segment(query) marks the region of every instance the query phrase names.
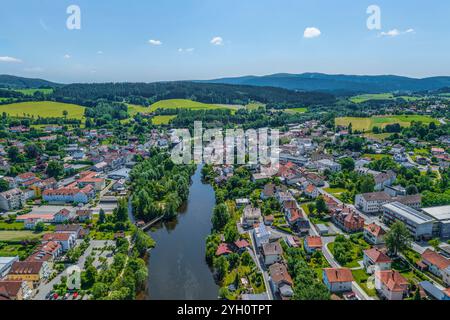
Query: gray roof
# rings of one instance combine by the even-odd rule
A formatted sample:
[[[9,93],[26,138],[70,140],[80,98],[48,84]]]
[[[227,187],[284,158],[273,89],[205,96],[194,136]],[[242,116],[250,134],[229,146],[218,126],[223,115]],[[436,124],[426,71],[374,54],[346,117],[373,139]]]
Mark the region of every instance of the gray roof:
[[[450,220],[450,204],[449,206],[445,206],[426,208],[422,209],[426,214],[439,221],[448,220]]]
[[[420,224],[429,223],[435,220],[428,216],[423,213],[413,209],[405,205],[398,202],[395,202],[383,205],[383,209],[384,208],[388,209],[405,218],[417,224]]]

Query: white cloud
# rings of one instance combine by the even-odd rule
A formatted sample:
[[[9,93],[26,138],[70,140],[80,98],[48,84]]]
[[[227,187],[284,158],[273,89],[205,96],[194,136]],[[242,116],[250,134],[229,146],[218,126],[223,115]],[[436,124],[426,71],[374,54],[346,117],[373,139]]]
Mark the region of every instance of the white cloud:
[[[66,53],[63,57],[65,58],[63,59],[70,59],[71,57],[71,55],[67,54]]]
[[[13,63],[20,63],[23,61],[21,60],[20,59],[8,56],[0,56],[0,62]]]
[[[319,37],[321,35],[321,31],[317,28],[315,27],[309,27],[305,29],[304,34],[304,38],[308,38],[309,39]]]
[[[379,36],[384,37],[396,37],[405,34],[414,33],[415,31],[414,29],[410,28],[405,31],[401,31],[397,29],[393,29],[386,32],[381,32],[379,35]]]
[[[149,43],[150,44],[155,46],[159,46],[163,44],[162,43],[160,40],[156,40],[152,39],[148,41]]]
[[[196,49],[192,48],[188,48],[184,49],[185,48],[180,48],[179,47],[178,52],[183,53],[191,53]]]
[[[213,37],[211,41],[209,42],[214,45],[219,46],[223,45],[223,38],[219,36],[215,36],[217,37]]]

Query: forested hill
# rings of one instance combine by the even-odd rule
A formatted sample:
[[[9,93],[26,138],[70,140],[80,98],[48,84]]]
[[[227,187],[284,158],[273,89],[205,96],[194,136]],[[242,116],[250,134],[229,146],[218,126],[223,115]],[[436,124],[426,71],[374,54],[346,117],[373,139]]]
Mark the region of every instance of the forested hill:
[[[354,93],[381,93],[399,91],[407,91],[411,92],[435,90],[450,86],[450,77],[434,77],[419,79],[400,76],[388,75],[367,76],[349,75],[333,75],[317,73],[305,73],[301,74],[277,74],[262,76],[249,76],[201,81],[203,83],[214,83],[278,87],[293,90],[331,92],[335,94],[341,92]]]
[[[20,77],[9,75],[0,75],[0,88],[20,89],[35,88],[53,88],[58,87],[63,85],[59,84],[45,80],[41,79],[36,79]]]
[[[188,99],[205,103],[224,104],[245,104],[252,101],[256,101],[268,104],[296,104],[300,106],[321,105],[330,104],[335,102],[335,98],[332,94],[313,92],[297,92],[281,88],[249,86],[242,85],[213,84],[190,82],[159,82],[157,83],[112,83],[90,84],[71,84],[56,89],[53,95],[55,99],[60,101],[88,105],[93,101],[100,99],[106,99],[112,101],[127,101],[133,103],[142,103],[138,100],[146,99],[150,103],[167,99]]]

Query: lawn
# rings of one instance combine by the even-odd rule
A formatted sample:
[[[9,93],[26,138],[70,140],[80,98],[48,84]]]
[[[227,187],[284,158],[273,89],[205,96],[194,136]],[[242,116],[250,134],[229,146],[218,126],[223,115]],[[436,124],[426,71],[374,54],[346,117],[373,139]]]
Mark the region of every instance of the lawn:
[[[421,121],[423,123],[428,124],[432,122],[439,124],[437,120],[432,118],[428,116],[416,115],[393,115],[391,116],[374,116],[370,118],[346,117],[336,118],[335,121],[336,125],[339,126],[348,127],[351,123],[354,130],[366,132],[371,131],[375,126],[380,128],[384,128],[388,125],[397,123],[404,127],[409,127],[412,122],[417,122]]]
[[[30,102],[16,103],[4,105],[0,106],[0,113],[6,112],[9,116],[24,117],[39,117],[46,118],[59,117],[63,117],[63,111],[68,111],[68,118],[73,119],[81,119],[84,117],[85,107],[80,106],[78,105],[46,101],[41,102]]]
[[[39,239],[46,233],[36,233],[32,231],[0,231],[0,241],[9,241],[16,242],[26,240],[32,240]]]
[[[372,160],[380,160],[384,158],[392,158],[392,156],[387,154],[365,154],[364,153],[363,158],[370,158]]]
[[[0,230],[7,230],[9,231],[14,230],[24,230],[24,223],[22,222],[17,222],[9,223],[1,221],[0,224]]]
[[[236,106],[229,106],[223,105],[207,104],[194,101],[185,99],[171,99],[159,101],[151,105],[149,112],[153,112],[159,109],[180,109],[201,110],[225,109],[230,109],[234,111],[238,109]]]
[[[307,108],[292,108],[290,109],[285,109],[284,111],[291,114],[301,113],[305,113],[309,111],[308,110]]]
[[[170,121],[176,118],[176,116],[174,115],[164,115],[162,116],[156,116],[152,118],[152,124],[157,125],[165,125],[169,124]]]
[[[352,270],[352,272],[354,279],[368,295],[372,297],[376,297],[377,296],[376,291],[373,284],[370,289],[367,284],[368,280],[370,276],[363,269],[359,269],[357,270]]]
[[[10,257],[19,256],[20,260],[25,260],[33,251],[35,247],[35,245],[31,244],[25,244],[27,245],[19,244],[0,243],[0,256],[6,257]]]
[[[149,107],[142,106],[138,105],[131,104],[127,104],[128,108],[128,113],[129,111],[130,116],[133,116],[139,113],[141,113],[145,114],[151,112]]]
[[[369,139],[377,140],[378,141],[382,141],[388,138],[393,134],[391,133],[383,133],[377,134],[371,133],[367,133],[363,136]]]
[[[335,195],[335,196],[347,191],[346,189],[342,188],[324,188],[323,190],[326,192],[331,193],[329,194]]]

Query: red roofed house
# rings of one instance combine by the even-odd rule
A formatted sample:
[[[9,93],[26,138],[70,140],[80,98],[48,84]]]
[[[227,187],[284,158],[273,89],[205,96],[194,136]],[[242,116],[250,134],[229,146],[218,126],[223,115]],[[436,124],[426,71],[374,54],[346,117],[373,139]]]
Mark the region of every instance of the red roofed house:
[[[427,266],[429,271],[438,277],[443,279],[446,284],[450,286],[450,261],[441,255],[430,249],[427,249],[422,255],[422,262]]]
[[[383,244],[384,242],[384,237],[386,233],[386,231],[380,226],[375,223],[371,223],[373,224],[367,225],[364,229],[364,239],[368,242],[375,245]]]
[[[232,251],[229,246],[229,245],[225,243],[221,243],[217,249],[216,252],[216,256],[218,256],[227,255],[232,253]]]
[[[42,244],[46,244],[49,242],[57,242],[61,245],[64,252],[68,251],[69,250],[74,246],[76,241],[76,237],[75,234],[71,233],[48,233],[50,234],[45,234],[43,237]]]
[[[57,213],[55,214],[54,218],[54,222],[57,223],[64,223],[70,220],[71,218],[71,212],[67,209],[62,209]]]
[[[365,221],[362,217],[354,212],[348,207],[345,207],[341,210],[335,212],[332,216],[332,221],[336,224],[346,232],[351,233],[359,232],[364,229]]]
[[[383,271],[392,269],[391,268],[392,260],[385,254],[379,250],[375,248],[371,248],[373,249],[366,250],[364,251],[364,255],[363,262],[367,272],[370,274],[374,273],[375,269],[378,270]]]
[[[305,236],[304,245],[305,251],[309,254],[313,253],[319,250],[321,250],[323,245],[322,240],[320,236],[307,236],[306,238]]]
[[[403,300],[404,296],[407,295],[409,288],[409,284],[408,280],[403,277],[398,271],[388,270],[386,271],[379,271],[375,272],[375,286],[377,290],[382,296],[388,300]]]
[[[93,186],[96,191],[100,191],[104,189],[105,187],[105,179],[101,178],[98,177],[98,173],[90,171],[86,171],[88,172],[84,172],[80,173],[80,179],[77,180],[77,183],[80,188],[82,188],[88,185],[89,185]]]
[[[304,190],[305,195],[309,197],[314,199],[318,197],[320,194],[318,190],[313,184],[310,184],[305,188],[305,192]]]
[[[250,247],[250,244],[245,240],[239,240],[234,243],[234,244],[238,250],[238,251],[242,252],[246,250],[247,247]]]
[[[39,284],[40,281],[49,277],[50,273],[50,269],[47,262],[42,262],[18,261],[14,262],[9,272],[6,277],[6,280],[15,281],[26,281],[29,287],[33,287]]]
[[[0,293],[6,295],[7,299],[12,300],[27,300],[31,298],[32,294],[32,290],[25,281],[11,281],[4,280],[0,281]]]
[[[324,283],[332,293],[343,292],[348,292],[352,291],[352,282],[354,281],[352,273],[350,269],[346,268],[324,268],[323,271],[323,281]]]

